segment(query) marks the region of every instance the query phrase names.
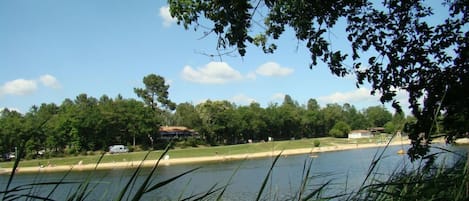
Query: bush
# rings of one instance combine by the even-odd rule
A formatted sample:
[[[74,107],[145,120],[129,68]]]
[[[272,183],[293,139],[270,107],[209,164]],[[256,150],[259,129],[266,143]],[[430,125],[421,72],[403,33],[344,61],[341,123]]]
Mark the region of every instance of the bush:
[[[79,151],[78,150],[74,148],[69,148],[71,149],[67,149],[67,154],[69,155],[78,156],[79,155]]]
[[[178,147],[184,149],[188,147],[187,143],[185,142],[187,141],[178,141],[175,143],[175,147]]]
[[[27,160],[31,160],[36,158],[36,155],[31,153],[27,153],[24,158]]]
[[[144,151],[146,151],[150,149],[151,148],[149,144],[144,143],[140,145],[140,149]]]
[[[127,145],[129,152],[134,152],[135,150],[134,146],[132,145]]]
[[[193,147],[198,147],[200,145],[205,145],[205,142],[203,140],[195,138],[185,138],[187,139],[180,140],[175,143],[175,147],[178,147],[184,149],[184,148]]]
[[[65,157],[65,153],[60,151],[51,151],[53,152],[49,152],[51,158],[54,157]]]
[[[169,142],[170,141],[161,141],[159,142],[154,144],[154,149],[157,150],[163,150],[168,146]],[[171,143],[170,148],[170,149],[174,149],[174,144],[176,143]]]
[[[320,145],[320,141],[319,140],[315,140],[313,141],[314,147],[319,147]]]

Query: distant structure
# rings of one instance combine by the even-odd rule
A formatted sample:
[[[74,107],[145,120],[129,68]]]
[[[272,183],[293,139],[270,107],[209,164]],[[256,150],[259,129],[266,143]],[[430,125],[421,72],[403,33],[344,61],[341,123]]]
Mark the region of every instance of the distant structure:
[[[375,134],[384,133],[385,129],[384,127],[374,127],[369,129],[371,133]]]
[[[372,131],[371,133],[369,130],[353,130],[348,134],[348,138],[351,139],[365,138],[369,138],[373,137]]]
[[[198,133],[192,129],[182,126],[163,126],[159,128],[159,130],[160,138],[163,139],[168,140],[172,139],[187,138],[191,137],[196,138],[200,138],[199,133]]]

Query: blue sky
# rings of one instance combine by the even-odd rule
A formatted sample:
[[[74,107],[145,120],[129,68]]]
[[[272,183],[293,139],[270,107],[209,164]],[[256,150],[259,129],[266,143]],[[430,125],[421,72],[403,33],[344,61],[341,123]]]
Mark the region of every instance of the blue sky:
[[[309,70],[310,57],[307,49],[289,32],[278,41],[279,50],[274,54],[266,55],[258,48],[250,46],[246,56],[242,58],[237,55],[212,58],[203,54],[215,54],[216,42],[215,37],[211,36],[201,39],[203,31],[186,30],[169,17],[166,1],[114,1],[108,0],[90,1],[19,0],[21,1],[0,1],[0,108],[9,108],[27,112],[31,106],[43,103],[54,103],[59,104],[66,98],[73,99],[82,92],[97,98],[103,95],[114,97],[120,94],[126,98],[137,98],[133,91],[133,87],[143,87],[142,78],[151,73],[163,76],[170,85],[170,99],[177,103],[190,102],[197,104],[206,100],[227,100],[242,106],[255,101],[266,107],[269,103],[281,103],[286,93],[301,104],[305,104],[309,98],[317,99],[323,108],[327,103],[351,103],[359,109],[380,104],[377,97],[370,96],[368,87],[356,88],[353,76],[338,78],[332,75],[325,65],[319,65]],[[334,48],[346,48],[342,38],[344,34],[339,31],[329,34]]]

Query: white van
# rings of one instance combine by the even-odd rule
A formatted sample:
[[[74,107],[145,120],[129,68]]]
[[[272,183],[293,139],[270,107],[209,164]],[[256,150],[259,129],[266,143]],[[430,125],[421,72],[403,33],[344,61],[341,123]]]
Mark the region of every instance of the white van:
[[[129,152],[129,150],[126,146],[122,145],[114,145],[109,147],[109,152],[110,154],[119,153],[125,153]]]

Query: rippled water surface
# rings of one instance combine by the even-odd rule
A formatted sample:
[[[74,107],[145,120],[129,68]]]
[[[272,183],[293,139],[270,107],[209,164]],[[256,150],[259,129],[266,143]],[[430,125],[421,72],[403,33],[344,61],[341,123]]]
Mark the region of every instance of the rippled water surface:
[[[331,195],[355,190],[363,181],[373,159],[383,148],[363,149],[322,153],[314,155],[307,154],[291,156],[281,156],[274,168],[263,195],[268,200],[284,200],[296,195],[303,180],[305,167],[311,162],[311,173],[306,188],[311,190],[326,182],[331,181],[327,191]],[[183,177],[160,189],[146,194],[143,200],[175,200],[206,192],[213,188],[218,188],[228,184],[227,190],[223,196],[224,200],[251,200],[255,199],[272,163],[275,158],[264,158],[260,159],[252,159],[241,161],[236,161],[190,165],[183,165],[163,166],[159,167],[152,181],[154,183],[165,180],[194,168],[201,168]],[[90,182],[88,188],[92,190],[86,200],[111,200],[115,198],[133,174],[134,170],[109,170],[107,171],[81,172],[61,173],[21,174],[16,176],[12,185],[13,187],[25,184],[55,181],[73,182],[77,181],[81,183],[88,178]],[[404,148],[399,145],[387,148],[376,170],[380,177],[385,178],[393,171],[400,168],[413,168],[416,164],[411,164],[406,155],[398,155],[397,150]],[[74,193],[80,184],[61,184],[53,195],[53,199],[62,200]],[[33,188],[32,193],[45,196],[50,192],[53,186]],[[141,183],[148,174],[148,170],[144,170],[141,174],[135,186]],[[3,174],[0,178],[0,188],[2,191],[8,178]],[[451,149],[466,150],[468,147],[450,147]],[[454,156],[448,155],[448,161],[453,160]],[[132,193],[137,190],[134,186]],[[215,192],[214,196],[219,195]]]

